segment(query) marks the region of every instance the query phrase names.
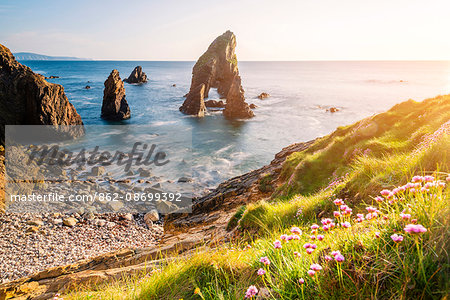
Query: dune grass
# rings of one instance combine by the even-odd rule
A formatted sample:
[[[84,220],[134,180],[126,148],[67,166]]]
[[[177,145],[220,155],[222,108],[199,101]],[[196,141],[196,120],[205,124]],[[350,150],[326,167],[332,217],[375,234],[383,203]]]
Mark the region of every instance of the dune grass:
[[[76,292],[64,297],[72,299],[243,299],[246,295],[267,299],[441,299],[449,294],[449,239],[450,161],[450,96],[441,96],[418,103],[411,100],[398,105],[387,112],[338,129],[334,133],[319,140],[307,150],[293,154],[287,159],[282,172],[283,184],[275,190],[271,198],[242,206],[228,224],[228,229],[234,229],[241,234],[238,240],[209,250],[199,249],[189,257],[179,257],[162,265],[156,270],[129,279]],[[414,234],[404,231],[408,224],[425,228],[426,232]],[[265,192],[269,182],[264,181],[261,185]]]

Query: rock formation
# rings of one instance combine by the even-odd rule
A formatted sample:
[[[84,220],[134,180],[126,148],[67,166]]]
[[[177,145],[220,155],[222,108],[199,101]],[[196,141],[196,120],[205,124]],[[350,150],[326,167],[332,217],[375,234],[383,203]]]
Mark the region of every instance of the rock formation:
[[[239,74],[235,52],[236,42],[236,36],[230,31],[228,31],[215,39],[208,49],[198,60],[193,68],[191,85],[189,93],[186,95],[186,99],[180,109],[183,113],[201,116],[205,115],[202,111],[204,104],[204,98],[208,97],[210,88],[216,88],[221,97],[226,98],[227,102],[226,106],[229,105],[229,96],[233,97],[226,116],[232,118],[245,118],[252,117],[253,113],[248,113],[246,106],[244,95],[244,90],[240,84]],[[230,95],[230,90],[233,84],[239,84]],[[186,107],[193,108],[197,108],[197,110],[187,110]],[[238,111],[237,108],[241,108],[245,111]],[[199,93],[202,89],[202,85],[204,86],[203,91]]]
[[[214,100],[209,100],[205,101],[205,103],[206,108],[207,107],[216,108],[223,108],[225,107],[225,103],[221,100],[220,101]]]
[[[245,101],[243,89],[241,85],[241,80],[240,76],[235,76],[234,80],[231,86],[227,96],[227,102],[225,108],[223,112],[224,116],[228,118],[236,118],[243,119],[250,118],[254,116],[253,112]]]
[[[264,92],[259,95],[257,97],[262,100],[270,97],[270,94],[269,94],[265,92]]]
[[[4,133],[5,125],[83,125],[81,118],[74,107],[69,101],[64,92],[64,88],[60,85],[47,82],[44,77],[35,73],[28,67],[23,65],[16,61],[9,49],[0,44],[0,141],[4,143]],[[76,137],[81,136],[84,132],[83,127],[61,126],[60,128],[67,137]]]
[[[123,82],[120,77],[118,71],[114,69],[111,73],[107,79],[104,84],[105,87],[103,100],[101,117],[104,119],[114,121],[118,121],[130,118],[130,109],[126,100],[125,90]]]
[[[185,100],[183,104],[180,108],[180,111],[186,114],[198,116],[196,117],[203,117],[206,111],[206,108],[204,100],[205,86],[205,84],[199,84],[195,89],[191,89],[189,93],[188,99]]]
[[[147,75],[142,71],[142,67],[140,66],[135,67],[135,68],[127,79],[124,79],[125,82],[130,83],[144,83],[148,81]]]

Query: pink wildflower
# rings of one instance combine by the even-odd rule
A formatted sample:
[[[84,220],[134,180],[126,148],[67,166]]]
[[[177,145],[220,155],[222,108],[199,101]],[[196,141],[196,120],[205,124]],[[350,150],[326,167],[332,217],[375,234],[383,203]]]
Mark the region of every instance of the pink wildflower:
[[[322,241],[324,239],[324,235],[317,235],[317,240]]]
[[[380,190],[380,194],[383,196],[388,196],[392,193],[390,192],[392,191],[385,189],[381,191]]]
[[[380,238],[380,232],[375,232],[375,236],[376,238]]]
[[[303,234],[302,233],[301,229],[298,227],[292,227],[291,229],[291,233],[299,235]]]
[[[425,227],[419,224],[409,224],[404,228],[405,232],[412,234],[418,234],[426,232],[428,230]]]
[[[289,237],[285,234],[283,234],[280,236],[280,240],[285,241],[287,241],[287,237]]]
[[[314,250],[313,248],[307,248],[306,250],[307,254],[312,254]]]
[[[338,211],[334,211],[333,214],[335,218],[336,216],[336,218],[341,216],[341,213]]]
[[[313,270],[308,270],[307,274],[311,277],[313,277],[315,275],[315,271]]]
[[[324,256],[325,260],[330,261],[332,260],[332,257],[328,256],[330,255],[326,255]]]
[[[311,227],[312,230],[316,230],[320,227],[316,224],[313,224]]]
[[[306,281],[302,278],[300,278],[299,281],[299,283],[303,285],[305,282]]]
[[[259,290],[255,287],[257,286],[251,285],[247,290],[245,296],[245,298],[251,298],[257,295],[258,291]]]
[[[341,227],[347,228],[351,227],[351,225],[348,221],[346,222],[345,222],[341,224],[343,226]]]
[[[265,265],[270,265],[270,259],[269,261],[268,257],[262,257],[260,258],[260,262],[261,262]]]
[[[264,269],[260,268],[257,272],[257,274],[261,276],[265,274],[266,272]]]
[[[310,267],[311,270],[318,271],[322,270],[322,266],[316,263],[314,265],[313,263]]]
[[[403,241],[403,236],[397,234],[393,234],[392,236],[391,234],[391,238],[394,242],[398,243]]]
[[[336,199],[333,201],[335,205],[340,206],[344,204],[344,201],[341,199]]]
[[[343,262],[345,259],[343,255],[342,254],[338,254],[334,256],[334,257],[337,262]]]
[[[281,249],[282,247],[281,242],[278,240],[277,239],[274,243],[274,248],[277,249]]]
[[[400,217],[405,220],[412,218],[411,217],[411,215],[409,214],[400,213]]]
[[[306,243],[302,246],[306,249],[311,248],[311,243]]]

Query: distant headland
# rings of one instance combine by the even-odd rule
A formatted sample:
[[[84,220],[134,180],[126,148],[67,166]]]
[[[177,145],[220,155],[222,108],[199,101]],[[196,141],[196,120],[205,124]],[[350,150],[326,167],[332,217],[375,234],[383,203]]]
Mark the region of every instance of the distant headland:
[[[12,54],[15,56],[16,60],[53,60],[51,61],[60,60],[91,60],[93,59],[85,58],[72,57],[60,56],[51,56],[34,53],[26,52],[20,52]]]

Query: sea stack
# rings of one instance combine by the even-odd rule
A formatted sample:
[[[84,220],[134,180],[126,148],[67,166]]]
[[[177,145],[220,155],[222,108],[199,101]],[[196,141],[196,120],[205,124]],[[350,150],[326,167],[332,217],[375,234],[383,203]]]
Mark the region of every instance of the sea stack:
[[[229,118],[249,118],[255,116],[245,101],[244,92],[241,84],[235,51],[236,43],[236,36],[230,31],[228,31],[215,39],[204,54],[197,61],[193,68],[191,85],[189,93],[186,95],[186,99],[180,109],[183,113],[198,116],[204,116],[205,105],[204,98],[208,97],[210,88],[216,88],[221,98],[226,98],[227,102],[225,106],[224,115]],[[238,86],[234,86],[234,90],[230,95],[230,90],[233,84]],[[233,98],[229,104],[229,96]]]
[[[146,83],[148,80],[147,75],[142,71],[142,67],[140,66],[135,67],[135,68],[127,79],[124,79],[125,82],[130,83]]]
[[[118,71],[114,69],[109,76],[103,85],[105,86],[104,93],[101,116],[104,119],[114,121],[118,121],[127,119],[131,117],[130,109],[126,100],[125,90],[123,82],[121,79]]]
[[[250,118],[254,116],[253,112],[249,106],[245,101],[244,95],[244,91],[241,85],[241,80],[240,76],[235,76],[227,96],[227,100],[225,108],[223,111],[223,115],[227,118],[236,118],[243,119]]]
[[[83,125],[82,119],[74,107],[69,101],[62,86],[57,84],[47,82],[43,76],[35,73],[28,67],[17,62],[8,48],[0,44],[0,141],[4,142],[4,135],[5,125]],[[84,130],[82,126],[73,127],[65,126],[59,128],[60,132],[70,138],[74,138],[84,134]]]

